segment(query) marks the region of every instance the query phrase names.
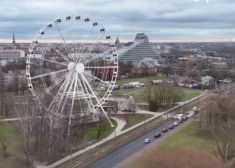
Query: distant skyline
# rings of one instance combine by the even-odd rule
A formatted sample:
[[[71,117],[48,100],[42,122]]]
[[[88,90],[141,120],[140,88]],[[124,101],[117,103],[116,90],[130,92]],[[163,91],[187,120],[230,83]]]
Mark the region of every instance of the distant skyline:
[[[136,33],[145,33],[152,42],[167,42],[171,41],[179,42],[184,41],[188,42],[207,41],[235,41],[235,18],[233,17],[235,14],[235,1],[231,0],[211,0],[209,4],[204,0],[196,2],[192,0],[120,0],[116,1],[112,0],[87,0],[83,2],[79,2],[76,0],[60,0],[54,1],[42,0],[38,1],[24,0],[1,0],[0,13],[0,43],[7,42],[12,42],[12,33],[15,32],[16,42],[31,42],[34,37],[41,27],[58,17],[64,17],[68,15],[78,14],[78,15],[91,17],[101,23],[106,28],[113,38],[119,37],[121,42],[132,41],[135,37]]]

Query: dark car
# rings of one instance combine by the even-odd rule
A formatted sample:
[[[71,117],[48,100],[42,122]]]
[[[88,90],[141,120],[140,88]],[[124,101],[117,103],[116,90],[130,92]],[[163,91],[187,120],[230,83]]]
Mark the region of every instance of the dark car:
[[[167,132],[168,130],[168,128],[164,128],[163,130],[162,128],[162,132]]]
[[[181,119],[180,119],[176,122],[181,123],[185,120]]]
[[[169,129],[173,129],[174,127],[174,125],[171,125],[167,128]]]
[[[155,136],[155,138],[160,138],[161,136],[161,134],[160,133],[156,133]]]
[[[187,116],[185,116],[181,118],[183,119],[181,120],[186,121],[188,119]]]

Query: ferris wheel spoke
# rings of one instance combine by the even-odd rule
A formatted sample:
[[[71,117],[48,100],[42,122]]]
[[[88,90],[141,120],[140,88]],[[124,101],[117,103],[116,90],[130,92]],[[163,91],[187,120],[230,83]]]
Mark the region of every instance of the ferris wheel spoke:
[[[51,75],[53,75],[64,72],[68,71],[68,69],[62,69],[62,70],[51,72],[40,75],[35,76],[31,77],[31,79],[35,79],[40,78]]]
[[[94,44],[91,45],[87,51],[88,52],[84,54],[82,58],[81,56],[80,62],[82,62],[86,59],[87,55],[88,57],[91,52],[96,46],[103,36],[104,36],[105,32],[103,33],[102,34],[97,40]]]
[[[49,43],[48,45],[59,55],[65,60],[65,61],[70,62],[69,57],[70,56],[66,57],[63,53],[62,54],[60,50],[56,49],[56,48],[53,44]],[[61,47],[61,49],[63,49],[65,45],[64,43]]]
[[[65,91],[68,86],[70,81],[69,80],[72,74],[71,72],[70,72],[61,86],[56,94],[56,95],[49,106],[48,110],[49,109],[50,111],[51,107],[55,104],[53,103],[59,98],[57,98],[59,95],[64,86],[66,87],[64,89]]]
[[[82,80],[82,77],[80,73],[81,79],[81,83],[80,81],[81,86],[83,86],[83,87],[82,87],[81,87],[84,92],[85,93],[87,93],[87,95],[90,95],[90,93],[88,87],[87,88],[86,84],[84,80]],[[92,96],[93,97],[89,96],[88,96],[89,102],[90,100],[90,105],[87,101],[87,103],[89,107],[89,109],[94,108],[95,107],[92,99],[94,97]],[[86,96],[84,93],[85,98]],[[82,88],[84,87],[84,89]]]
[[[100,57],[108,55],[108,53],[103,53],[99,54],[83,62],[84,65],[93,61],[96,59],[100,58]]]
[[[38,97],[41,98],[44,94],[49,93],[50,93],[51,90],[55,87],[59,85],[59,83],[61,83],[66,77],[69,73],[69,72],[65,74],[55,82],[49,87],[46,89],[45,90],[45,91],[41,93]]]
[[[75,73],[75,75],[73,77],[68,90],[67,94],[66,94],[64,102],[62,102],[64,97],[64,94],[62,95],[61,100],[59,104],[58,111],[61,105],[62,105],[62,107],[60,111],[61,116],[63,112],[65,106],[70,93],[72,89],[72,87],[76,82],[75,78],[76,80],[76,74],[78,73]]]
[[[108,120],[111,126],[111,127],[115,127],[114,126],[109,118],[107,114],[104,110],[101,104],[100,103],[100,102],[97,97],[96,95],[90,86],[88,81],[87,81],[85,77],[81,72],[81,76],[83,80],[86,84],[89,89],[93,95],[97,102],[102,111]]]
[[[37,59],[49,62],[62,65],[65,66],[67,66],[67,64],[58,62],[51,60],[43,58],[35,58]]]
[[[102,67],[96,66],[98,67],[83,67],[86,69],[107,69],[108,70],[109,69],[113,69],[118,67],[116,66],[110,66]]]
[[[61,53],[61,50],[65,47],[63,45],[59,47],[58,50],[56,49],[57,50],[53,57],[52,58],[53,62],[54,61],[59,57],[57,56],[61,56],[64,60],[68,62],[68,59],[63,58],[59,53]],[[53,48],[53,50],[54,50],[54,49]]]
[[[80,53],[78,59],[76,61],[78,62],[79,57],[80,58],[82,59],[83,49],[84,51],[85,45],[85,41],[88,37],[88,35],[89,35],[91,30],[93,26],[91,25],[89,29],[89,30],[84,33],[82,41],[82,45],[80,46],[79,53]]]
[[[109,86],[110,85],[101,79],[91,74],[86,72],[87,71],[82,72],[89,76],[99,81],[104,84]]]
[[[71,106],[71,108],[69,116],[69,122],[68,131],[68,135],[70,135],[70,130],[71,122],[71,118],[73,113],[74,105],[74,101],[76,92],[77,82],[78,74],[76,73],[74,78],[75,78],[74,86],[73,95]]]
[[[61,37],[64,43],[68,56],[70,55],[70,59],[74,61],[74,60],[71,54],[71,51],[70,51],[68,46],[61,31],[57,23],[58,22],[55,22],[57,29],[58,30]]]

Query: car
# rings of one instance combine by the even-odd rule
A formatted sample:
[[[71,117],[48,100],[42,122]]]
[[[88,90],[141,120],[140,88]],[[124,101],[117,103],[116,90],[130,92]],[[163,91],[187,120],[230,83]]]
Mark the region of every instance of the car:
[[[173,125],[174,126],[178,126],[180,124],[178,122],[174,122]]]
[[[162,132],[167,132],[168,130],[168,128],[164,128],[163,127]]]
[[[181,118],[182,119],[178,119],[177,121],[179,124],[183,122],[184,120]]]
[[[99,90],[101,91],[105,91],[106,90],[105,87],[100,87]]]
[[[174,127],[174,125],[171,125],[167,128],[169,129],[173,129]]]
[[[195,113],[194,111],[189,111],[188,113],[187,111],[187,116],[188,118],[192,117]]]
[[[183,119],[181,120],[185,121],[189,118],[186,116],[185,116],[181,118]]]
[[[148,138],[144,140],[144,143],[147,144],[151,142],[151,139]]]
[[[156,138],[160,138],[161,136],[161,134],[160,133],[156,133],[154,137]]]

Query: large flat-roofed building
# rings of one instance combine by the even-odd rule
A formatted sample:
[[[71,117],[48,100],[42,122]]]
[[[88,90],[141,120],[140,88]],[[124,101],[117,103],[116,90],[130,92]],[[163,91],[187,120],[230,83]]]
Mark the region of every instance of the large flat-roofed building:
[[[0,59],[16,59],[25,57],[25,51],[23,50],[1,50],[0,53]]]
[[[124,45],[125,46],[117,51],[119,54],[119,61],[122,62],[127,63],[129,62],[136,63],[140,61],[145,58],[149,58],[153,59],[160,60],[161,58],[153,49],[150,44],[149,41],[148,37],[143,33],[138,33],[136,36],[135,40]]]

